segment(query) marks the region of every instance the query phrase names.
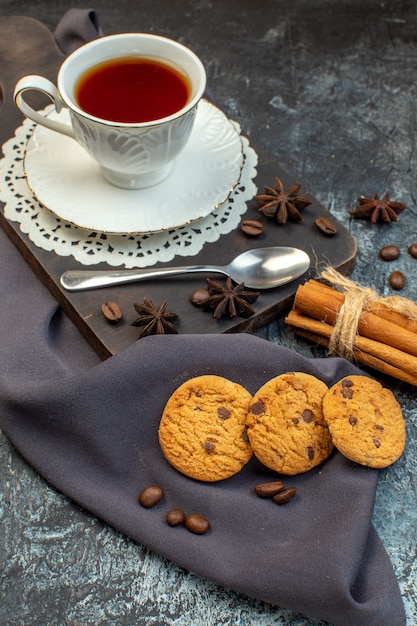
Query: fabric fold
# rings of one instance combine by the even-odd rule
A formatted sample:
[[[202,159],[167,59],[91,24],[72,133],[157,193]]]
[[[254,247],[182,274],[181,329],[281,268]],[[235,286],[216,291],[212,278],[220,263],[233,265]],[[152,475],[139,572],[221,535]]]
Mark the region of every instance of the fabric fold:
[[[286,371],[304,371],[317,376],[329,385],[345,375],[358,371],[344,359],[307,359],[287,349],[249,335],[213,335],[158,336],[142,339],[120,354],[85,371],[69,374],[63,370],[46,380],[42,371],[22,396],[13,393],[14,376],[1,375],[9,394],[1,397],[1,427],[19,451],[46,480],[77,503],[127,535],[191,571],[246,595],[343,626],[394,626],[404,624],[404,614],[398,585],[387,555],[371,523],[378,472],[350,462],[335,451],[325,463],[306,474],[282,478],[286,485],[297,486],[297,498],[283,508],[255,497],[253,489],[257,483],[278,478],[253,458],[237,476],[210,485],[186,478],[167,463],[160,448],[157,435],[159,420],[166,402],[175,389],[190,377],[210,373],[228,377],[254,393],[266,380]],[[211,532],[197,539],[184,529],[173,529],[164,522],[167,511],[176,507],[205,515],[211,521]],[[160,484],[166,493],[162,503],[149,511],[139,506],[137,499],[142,488],[154,483]],[[37,350],[48,352],[48,342],[38,341]]]
[[[98,37],[102,36],[102,32],[99,23],[98,15],[94,9],[84,9],[72,8],[67,11],[58,24],[54,32],[55,39],[59,47],[64,54],[69,54],[82,45]]]

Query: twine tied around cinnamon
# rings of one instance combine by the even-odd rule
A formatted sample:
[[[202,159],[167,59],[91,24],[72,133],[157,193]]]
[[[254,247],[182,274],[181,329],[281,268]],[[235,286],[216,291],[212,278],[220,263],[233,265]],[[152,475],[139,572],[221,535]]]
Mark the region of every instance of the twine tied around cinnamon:
[[[352,280],[342,275],[332,267],[327,267],[319,276],[338,288],[339,287],[345,291],[345,297],[344,302],[337,316],[333,331],[330,337],[328,349],[330,355],[343,357],[352,360],[354,356],[354,344],[357,334],[359,319],[362,311],[367,309],[370,303],[377,304],[382,304],[392,310],[401,314],[410,319],[417,320],[417,305],[412,301],[401,296],[379,296],[373,288],[360,286]]]

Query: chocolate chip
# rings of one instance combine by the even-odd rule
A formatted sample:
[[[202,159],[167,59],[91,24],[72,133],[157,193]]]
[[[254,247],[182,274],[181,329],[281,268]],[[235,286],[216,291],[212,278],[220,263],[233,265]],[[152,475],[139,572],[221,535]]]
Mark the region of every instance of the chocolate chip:
[[[297,424],[298,424],[300,420],[298,418],[294,417],[293,419],[292,417],[292,423]]]
[[[402,290],[405,285],[405,278],[404,274],[400,271],[395,271],[390,274],[389,279],[389,284],[393,290]]]
[[[372,439],[374,444],[376,448],[380,448],[381,444],[381,443],[378,438],[374,437]]]
[[[358,420],[356,416],[351,415],[350,417],[349,415],[349,423],[353,426],[355,426],[357,424]]]
[[[246,428],[241,434],[241,438],[245,444],[249,444],[249,439],[248,434]]]
[[[263,233],[264,228],[262,223],[256,220],[245,219],[241,222],[240,227],[242,232],[249,236],[254,237],[258,236]]]
[[[139,502],[143,507],[147,508],[151,508],[161,500],[164,494],[163,489],[158,485],[150,485],[141,492],[139,496]]]
[[[319,217],[315,219],[315,224],[321,233],[329,237],[334,236],[338,231],[336,224],[330,219],[325,217]]]
[[[408,248],[408,252],[413,258],[417,258],[417,244],[411,244]]]
[[[182,508],[175,508],[168,512],[166,516],[166,521],[168,525],[174,527],[184,523],[185,518],[185,514]]]
[[[347,399],[351,399],[353,396],[353,392],[352,388],[353,386],[353,382],[349,379],[345,378],[347,379],[343,379],[341,383],[342,387],[341,393],[343,397]]]
[[[222,420],[227,420],[231,415],[232,414],[231,411],[224,407],[218,407],[217,409],[217,413],[218,417]]]
[[[305,423],[311,423],[313,420],[313,415],[311,410],[307,409],[305,409],[302,414],[302,418]]]
[[[310,446],[309,445],[306,449],[306,453],[309,460],[311,461],[314,459],[315,453],[314,448]]]
[[[380,249],[379,254],[380,258],[385,261],[389,261],[396,260],[400,255],[400,249],[395,245],[388,245]]]
[[[265,412],[265,408],[264,404],[262,400],[258,400],[258,401],[250,406],[250,412],[255,415],[261,415]]]
[[[288,502],[295,496],[296,492],[297,491],[295,487],[291,487],[283,490],[272,498],[277,504],[284,504]]]
[[[384,431],[384,426],[377,424],[375,425],[375,429],[376,429],[380,431]]]
[[[266,498],[270,498],[274,496],[284,490],[284,484],[280,481],[276,481],[274,482],[264,483],[256,485],[254,489],[256,493],[259,497]]]
[[[215,443],[212,441],[206,440],[204,443],[204,449],[208,452],[213,452],[215,449]]]
[[[185,525],[188,530],[193,533],[200,535],[205,534],[209,530],[210,526],[208,519],[203,516],[196,514],[189,514],[185,519]]]

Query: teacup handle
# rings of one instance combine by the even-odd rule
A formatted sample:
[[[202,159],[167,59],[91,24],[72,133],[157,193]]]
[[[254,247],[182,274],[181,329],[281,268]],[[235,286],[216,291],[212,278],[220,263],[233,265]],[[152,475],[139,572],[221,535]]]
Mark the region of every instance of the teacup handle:
[[[16,85],[14,92],[14,98],[16,105],[25,116],[33,121],[50,129],[73,138],[75,137],[73,130],[71,125],[59,122],[48,117],[36,111],[24,100],[23,95],[26,91],[33,90],[37,90],[42,92],[48,96],[54,104],[56,112],[59,113],[65,105],[56,86],[49,80],[43,77],[36,75],[29,75],[20,79]]]

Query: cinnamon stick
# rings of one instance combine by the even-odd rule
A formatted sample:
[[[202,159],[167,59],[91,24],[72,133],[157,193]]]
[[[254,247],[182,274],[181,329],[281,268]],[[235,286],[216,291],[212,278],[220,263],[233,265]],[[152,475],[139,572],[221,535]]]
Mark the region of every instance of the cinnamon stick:
[[[354,346],[355,356],[359,359],[360,355],[362,359],[362,363],[373,367],[377,365],[379,366],[374,368],[384,373],[392,375],[392,367],[396,369],[396,377],[409,382],[413,381],[412,384],[417,384],[417,358],[406,352],[391,346],[369,338],[357,335],[354,342]],[[285,320],[288,325],[296,332],[300,334],[300,331],[308,332],[324,339],[328,343],[333,330],[332,324],[312,318],[295,308],[287,316]]]
[[[355,349],[355,358],[357,363],[362,365],[371,367],[373,369],[413,385],[417,385],[417,375],[414,376],[395,367],[367,353],[357,349]],[[328,347],[330,341],[326,338],[314,333],[302,330],[299,328],[292,327],[292,330],[304,338],[312,341],[316,344],[324,347]]]
[[[417,357],[417,334],[407,328],[363,309],[359,318],[357,331],[359,335],[399,350]],[[336,290],[315,281],[309,281],[297,289],[294,306],[299,312],[316,319],[334,325],[344,301],[344,295]]]
[[[411,332],[417,333],[417,319],[409,318],[381,303],[367,302],[366,311],[374,314],[383,319],[394,323]],[[311,289],[315,289],[321,293],[319,294],[326,292],[341,303],[344,303],[345,297],[344,293],[333,288],[332,287],[314,280],[309,280],[308,284]]]

